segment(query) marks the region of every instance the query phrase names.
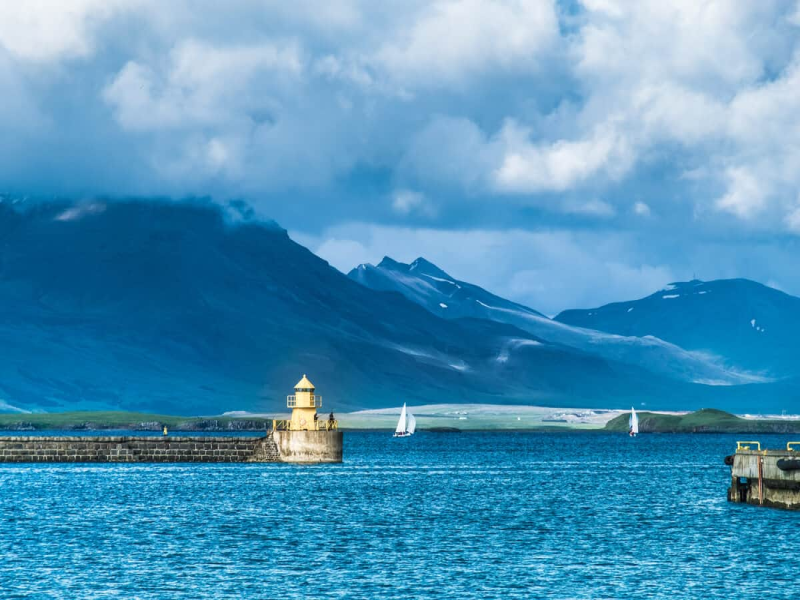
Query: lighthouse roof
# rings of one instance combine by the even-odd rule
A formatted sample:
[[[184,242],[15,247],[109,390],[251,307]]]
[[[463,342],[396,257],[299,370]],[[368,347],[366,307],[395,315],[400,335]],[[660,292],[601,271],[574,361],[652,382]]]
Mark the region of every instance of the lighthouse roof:
[[[302,379],[295,385],[295,389],[314,389],[315,387],[306,376],[305,373]]]

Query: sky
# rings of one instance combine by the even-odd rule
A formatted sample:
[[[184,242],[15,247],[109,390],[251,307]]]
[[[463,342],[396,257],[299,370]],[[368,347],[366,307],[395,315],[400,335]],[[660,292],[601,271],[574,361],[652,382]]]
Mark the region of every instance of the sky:
[[[70,0],[0,1],[0,193],[4,199],[209,198],[222,204],[241,199],[342,271],[389,256],[407,262],[422,255],[451,274],[549,314],[647,295],[675,280],[747,277],[800,296],[800,245],[800,5],[794,1],[650,0],[382,0],[227,0]]]

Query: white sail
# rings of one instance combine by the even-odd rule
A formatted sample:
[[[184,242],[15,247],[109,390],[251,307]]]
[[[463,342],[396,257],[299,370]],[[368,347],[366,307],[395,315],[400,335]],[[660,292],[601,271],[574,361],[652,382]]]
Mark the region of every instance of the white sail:
[[[396,434],[401,434],[405,433],[406,429],[406,404],[404,404],[401,411],[399,420],[396,429]]]
[[[634,434],[639,434],[639,428],[638,417],[635,412],[633,406],[631,410],[631,415],[629,421],[630,432]]]
[[[416,425],[416,420],[413,414],[409,410],[407,416],[408,420],[407,427],[407,434],[414,434]]]

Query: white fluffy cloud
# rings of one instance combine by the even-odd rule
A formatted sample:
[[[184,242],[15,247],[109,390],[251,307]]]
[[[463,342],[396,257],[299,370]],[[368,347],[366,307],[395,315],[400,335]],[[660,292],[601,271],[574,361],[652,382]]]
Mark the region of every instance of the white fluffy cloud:
[[[800,106],[796,53],[798,31],[793,23],[787,2],[731,3],[720,0],[699,3],[687,0],[667,3],[649,0],[633,3],[604,0],[584,0],[586,14],[574,47],[576,72],[589,90],[588,102],[583,106],[581,118],[601,123],[607,122],[609,110],[628,139],[635,161],[659,151],[660,146],[679,144],[708,191],[697,196],[697,204],[704,205],[712,190],[722,188],[711,206],[747,222],[768,212],[778,217],[800,181],[800,131],[791,116]]]
[[[543,144],[534,144],[529,141],[530,132],[520,128],[514,121],[508,121],[500,135],[504,148],[502,162],[492,178],[496,187],[503,192],[532,193],[542,191],[563,191],[574,187],[601,172],[612,178],[619,178],[631,167],[632,159],[629,142],[609,124],[603,124],[591,131],[585,138],[576,140],[559,140]]]
[[[748,218],[756,214],[762,209],[765,202],[765,189],[766,182],[761,181],[751,172],[743,168],[731,168],[727,171],[728,191],[717,202],[717,207],[722,210],[727,211],[741,218]]]
[[[575,11],[552,0],[443,0],[388,3],[382,10],[366,0],[339,0],[327,3],[234,0],[223,9],[209,4],[203,12],[182,0],[167,5],[150,0],[78,0],[68,3],[34,0],[0,5],[0,44],[12,58],[7,81],[31,81],[23,63],[98,62],[102,67],[100,93],[122,133],[122,144],[133,135],[154,172],[173,188],[195,193],[221,176],[240,193],[253,193],[268,180],[301,187],[330,184],[358,163],[391,170],[395,189],[414,189],[425,196],[427,184],[472,196],[534,205],[560,213],[579,213],[580,204],[558,195],[592,196],[597,185],[604,187],[605,216],[624,212],[612,189],[654,162],[680,157],[680,168],[692,172],[700,218],[712,220],[715,210],[747,223],[758,217],[784,228],[800,181],[800,129],[794,117],[800,104],[800,35],[796,8],[778,0],[750,3],[641,0],[582,0]],[[129,34],[118,41],[116,60],[98,61],[116,25]],[[15,106],[32,105],[27,118],[37,118],[37,97],[28,102],[23,89]],[[33,77],[32,94],[50,91]],[[410,214],[402,201],[393,210],[401,217]]]
[[[405,216],[416,214],[426,217],[433,217],[437,214],[435,208],[424,194],[412,190],[402,189],[397,191],[393,194],[392,201],[392,208],[394,212],[400,215]]]
[[[392,79],[409,86],[431,86],[438,87],[463,84],[467,78],[500,69],[520,73],[531,72],[542,68],[541,62],[545,54],[552,49],[559,39],[559,27],[554,0],[508,0],[488,2],[481,0],[438,0],[424,5],[419,12],[411,15],[405,26],[392,33],[390,41],[378,48],[373,59]]]
[[[248,111],[267,108],[274,102],[268,97],[254,98],[259,91],[268,93],[281,76],[297,77],[303,69],[303,59],[296,45],[292,43],[221,47],[208,45],[194,40],[186,40],[174,48],[165,63],[153,66],[133,61],[127,63],[103,92],[105,100],[114,107],[116,117],[122,127],[135,131],[210,125],[231,126],[231,121],[249,116]]]
[[[27,0],[20,2],[8,0],[0,3],[0,47],[25,60],[44,61],[56,59],[87,56],[93,49],[93,29],[101,26],[104,21],[114,14],[128,8],[133,9],[140,4],[135,0]]]

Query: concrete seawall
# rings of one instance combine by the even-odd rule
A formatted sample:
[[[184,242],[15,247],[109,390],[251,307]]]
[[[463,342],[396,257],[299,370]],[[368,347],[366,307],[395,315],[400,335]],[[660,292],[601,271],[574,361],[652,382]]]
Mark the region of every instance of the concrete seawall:
[[[780,468],[779,461],[794,461],[800,458],[800,452],[794,451],[767,450],[763,451],[751,450],[738,450],[732,457],[731,484],[728,493],[728,498],[731,502],[795,510],[800,510],[800,470]]]
[[[199,436],[68,436],[63,437],[33,436],[0,437],[0,463],[177,463],[186,462],[219,463],[342,462],[342,432],[304,432],[275,432],[264,437],[217,436],[213,437]]]
[[[334,462],[343,462],[343,432],[336,430],[332,431],[275,431],[273,437],[279,454],[284,462],[305,463]]]

